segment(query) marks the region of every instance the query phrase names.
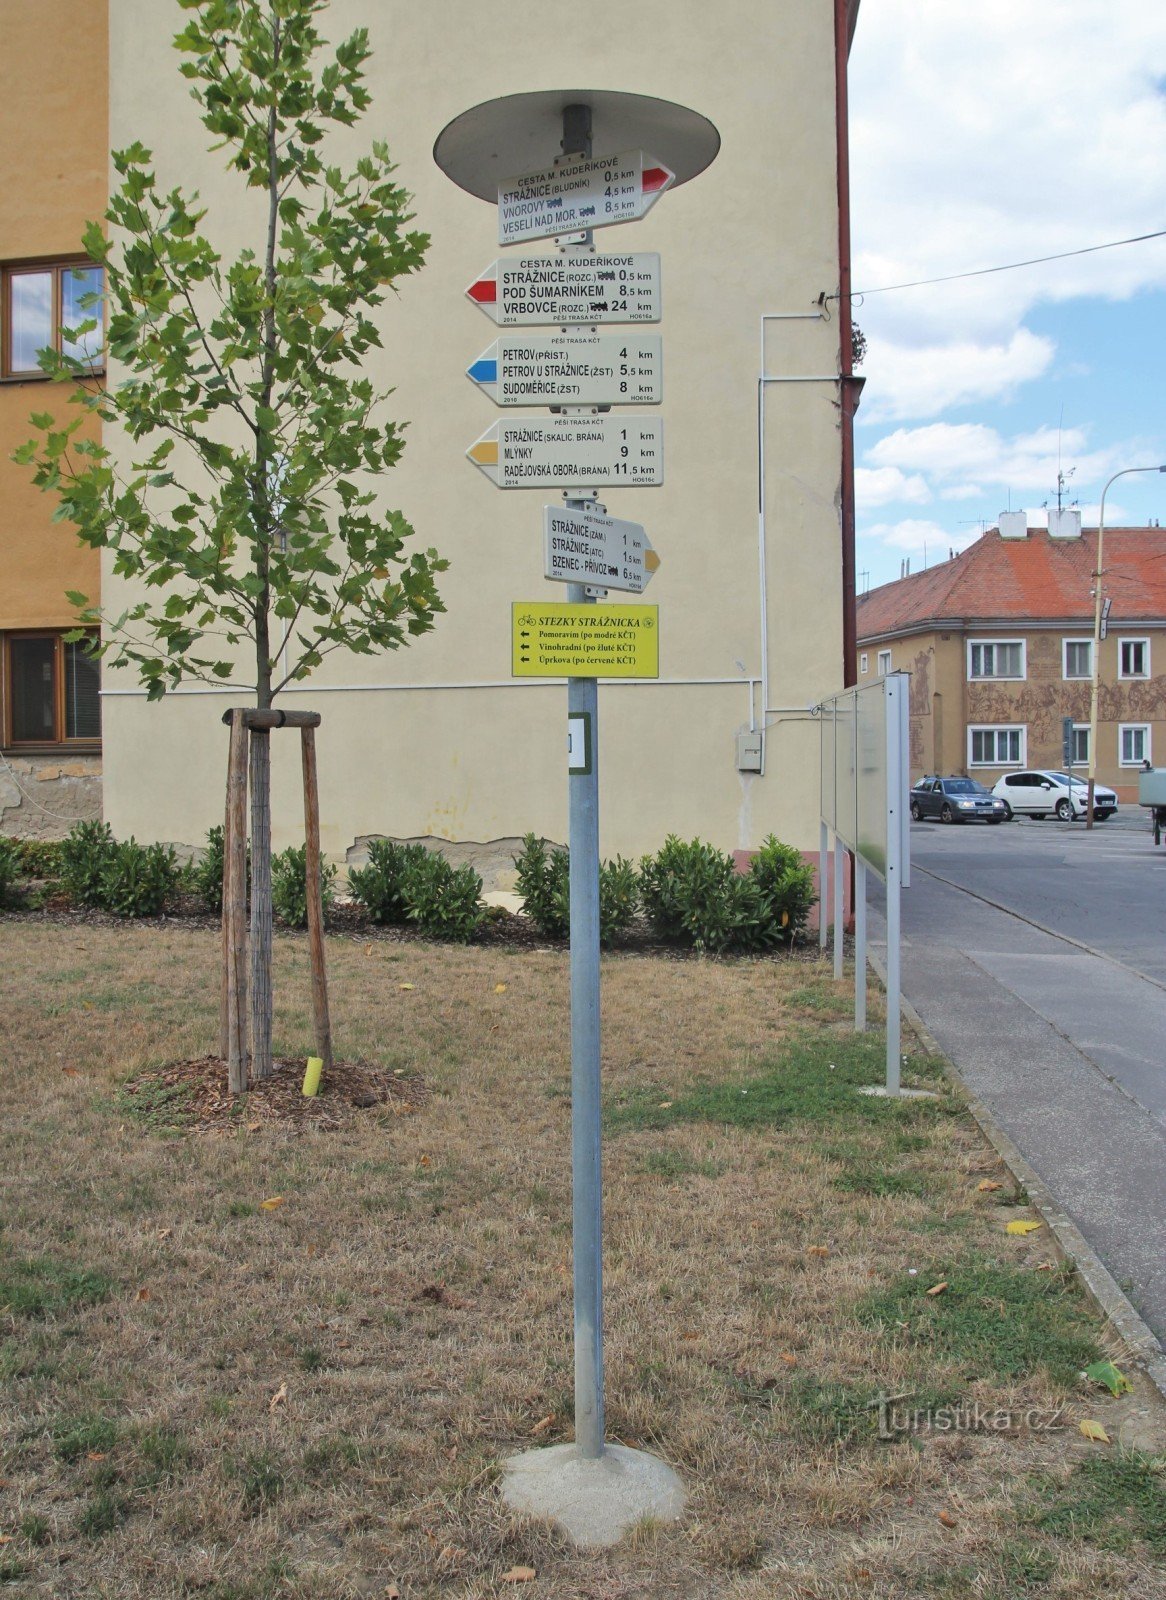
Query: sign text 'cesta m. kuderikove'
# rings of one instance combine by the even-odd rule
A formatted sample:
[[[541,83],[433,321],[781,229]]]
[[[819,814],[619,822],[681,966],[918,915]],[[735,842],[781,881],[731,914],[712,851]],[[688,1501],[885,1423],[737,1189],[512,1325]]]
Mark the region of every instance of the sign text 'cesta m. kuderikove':
[[[659,254],[650,252],[621,255],[574,251],[557,255],[498,258],[466,290],[467,296],[500,326],[577,325],[660,322],[661,315],[661,275]]]

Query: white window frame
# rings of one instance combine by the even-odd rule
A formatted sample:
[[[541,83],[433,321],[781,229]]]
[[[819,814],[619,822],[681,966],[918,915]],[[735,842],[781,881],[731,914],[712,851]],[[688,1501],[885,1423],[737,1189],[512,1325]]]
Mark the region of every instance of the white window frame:
[[[1003,769],[1020,770],[1027,767],[1027,726],[1023,724],[994,724],[992,725],[969,725],[967,729],[967,757],[969,769],[990,767]],[[1019,733],[1019,754],[1017,759],[1001,761],[995,758],[990,760],[976,760],[973,756],[973,734],[987,734],[994,735],[994,742],[998,755],[998,735],[1002,733]]]
[[[1151,642],[1149,636],[1118,636],[1118,678],[1124,680],[1147,680],[1151,675],[1150,661],[1151,655]],[[1127,673],[1124,669],[1124,653],[1125,645],[1142,644],[1145,669],[1142,673]]]
[[[967,682],[1027,681],[1027,641],[1023,638],[984,638],[967,641],[966,668]],[[990,674],[973,674],[973,652],[986,646],[1018,646],[1020,650],[1020,672],[1016,674],[1000,674],[994,672]]]
[[[1088,765],[1089,757],[1089,743],[1090,727],[1088,723],[1078,724],[1074,723],[1072,728],[1073,748],[1073,767]],[[1082,755],[1077,753],[1078,736],[1083,736]]]
[[[865,676],[869,670],[869,653],[864,651],[860,656],[860,673]]]
[[[877,660],[877,675],[880,677],[886,677],[892,670],[892,651],[889,649],[878,651]]]
[[[1152,750],[1151,745],[1152,733],[1151,724],[1147,723],[1118,724],[1118,765],[1123,768],[1136,768],[1141,766],[1144,761],[1152,761]],[[1126,734],[1134,734],[1141,733],[1143,737],[1143,746],[1141,754],[1126,759],[1124,752]]]
[[[1092,676],[1092,669],[1094,640],[1090,637],[1064,637],[1062,641],[1062,679],[1072,681],[1090,680]],[[1068,670],[1068,647],[1084,645],[1088,647],[1088,669],[1083,673],[1070,674]]]

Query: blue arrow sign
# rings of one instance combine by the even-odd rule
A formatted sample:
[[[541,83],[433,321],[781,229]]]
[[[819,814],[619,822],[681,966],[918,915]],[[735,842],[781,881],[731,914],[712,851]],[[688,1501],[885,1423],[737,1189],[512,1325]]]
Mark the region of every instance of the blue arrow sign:
[[[497,360],[484,357],[475,361],[467,370],[468,376],[474,381],[480,384],[497,384]]]

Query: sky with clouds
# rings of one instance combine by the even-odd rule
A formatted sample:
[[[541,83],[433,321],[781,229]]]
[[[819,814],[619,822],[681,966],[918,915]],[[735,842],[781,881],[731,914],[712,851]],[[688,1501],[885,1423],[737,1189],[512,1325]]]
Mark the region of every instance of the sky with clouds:
[[[1069,251],[1166,228],[1166,5],[1143,0],[863,0],[850,65],[853,287],[865,291]],[[869,344],[861,370],[867,381],[856,423],[857,564],[860,590],[897,578],[907,557],[914,572],[969,544],[1006,509],[1026,509],[1035,525],[1056,497],[1058,469],[1068,476],[1068,498],[1094,526],[1103,482],[1121,468],[1166,462],[1166,421],[1162,377],[1166,345],[1166,242],[1166,238],[963,281],[856,296],[855,317]],[[1106,525],[1166,518],[1166,477],[1148,474],[1124,479],[1106,497]]]

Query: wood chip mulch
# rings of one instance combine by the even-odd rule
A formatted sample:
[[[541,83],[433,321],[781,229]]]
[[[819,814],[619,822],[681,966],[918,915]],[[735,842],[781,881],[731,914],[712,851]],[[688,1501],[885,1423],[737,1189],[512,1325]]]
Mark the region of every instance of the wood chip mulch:
[[[318,1095],[309,1097],[302,1094],[305,1060],[276,1058],[272,1078],[253,1084],[245,1095],[232,1096],[227,1089],[227,1066],[218,1056],[174,1063],[142,1074],[125,1084],[120,1093],[123,1108],[153,1131],[218,1133],[243,1130],[252,1135],[277,1128],[295,1132],[334,1130],[362,1115],[386,1111],[395,1117],[412,1115],[429,1099],[430,1089],[421,1074],[393,1071],[365,1061],[337,1061],[323,1077]]]

